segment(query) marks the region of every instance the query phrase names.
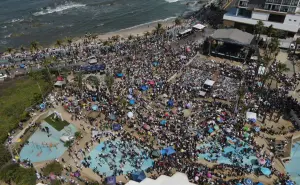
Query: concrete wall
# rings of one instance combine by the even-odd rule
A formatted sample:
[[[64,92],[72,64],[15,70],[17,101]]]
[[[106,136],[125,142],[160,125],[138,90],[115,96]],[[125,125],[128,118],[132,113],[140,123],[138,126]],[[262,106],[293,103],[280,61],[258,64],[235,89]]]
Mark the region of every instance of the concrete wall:
[[[283,24],[287,25],[298,26],[299,29],[300,26],[300,17],[299,15],[295,15],[287,14],[286,16]]]
[[[267,21],[269,17],[269,13],[261,12],[257,12],[253,11],[252,14],[252,19],[260,20]]]

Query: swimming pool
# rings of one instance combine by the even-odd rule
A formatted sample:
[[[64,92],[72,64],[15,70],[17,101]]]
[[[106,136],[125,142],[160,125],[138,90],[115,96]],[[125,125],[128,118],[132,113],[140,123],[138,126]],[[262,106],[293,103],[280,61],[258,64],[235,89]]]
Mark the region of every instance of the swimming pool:
[[[109,165],[116,165],[116,169],[118,170],[122,170],[124,175],[128,173],[136,170],[132,163],[130,161],[129,157],[123,157],[123,161],[125,158],[125,165],[121,166],[122,153],[120,147],[118,146],[121,140],[112,141],[113,145],[117,146],[116,150],[116,154],[114,157],[112,154],[112,148],[107,145],[105,149],[102,148],[105,146],[104,142],[101,143],[93,150],[90,153],[91,160],[90,161],[90,168],[92,169],[96,168],[101,174],[105,173],[107,177],[108,176],[113,175],[114,169],[109,167],[111,166]],[[135,152],[136,152],[140,155],[134,157],[139,157],[143,156],[142,164],[141,166],[141,170],[145,170],[152,166],[153,166],[153,160],[144,154],[143,155],[144,150],[136,146],[133,147],[133,148]],[[99,153],[101,155],[106,155],[109,157],[99,157]]]
[[[300,175],[299,177],[300,171],[300,167],[299,163],[300,159],[300,142],[297,142],[293,144],[291,155],[291,160],[287,163],[285,164],[286,170],[291,176],[292,180],[296,182],[296,184],[300,184]]]
[[[233,145],[225,146],[223,149],[221,146],[211,142],[212,143],[206,143],[201,145],[197,147],[199,149],[205,147],[216,146],[217,150],[212,153],[208,153],[200,154],[197,156],[202,159],[207,159],[216,160],[218,163],[223,164],[236,164],[240,166],[251,165],[253,165],[253,168],[258,167],[255,163],[257,160],[257,158],[253,152],[246,153],[248,154],[246,155],[241,153],[244,149],[248,149],[249,147],[246,143],[242,146]],[[234,158],[238,159],[238,162],[233,162]],[[230,156],[228,155],[231,154]]]
[[[41,125],[42,127],[46,127],[46,125],[49,129],[49,133],[52,134],[48,137],[47,133],[42,131],[43,130],[39,129],[30,137],[28,141],[29,143],[25,145],[22,149],[20,153],[20,159],[23,160],[28,159],[32,162],[40,162],[48,160],[52,160],[61,156],[67,149],[68,148],[64,147],[64,143],[60,141],[60,137],[66,135],[66,136],[73,135],[77,131],[76,127],[71,124],[70,124],[60,131],[58,131],[46,122],[42,122]]]

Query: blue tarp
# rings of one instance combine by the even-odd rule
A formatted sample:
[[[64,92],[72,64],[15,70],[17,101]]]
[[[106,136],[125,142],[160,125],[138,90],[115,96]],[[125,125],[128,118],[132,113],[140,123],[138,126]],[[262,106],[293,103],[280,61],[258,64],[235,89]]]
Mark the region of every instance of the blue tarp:
[[[135,100],[133,99],[132,98],[129,102],[129,104],[133,105],[134,103],[135,105]]]
[[[122,73],[117,73],[116,76],[120,78],[124,76],[123,75]]]
[[[145,171],[138,171],[133,173],[132,174],[132,180],[137,181],[135,182],[140,182],[144,180],[146,177],[146,176],[144,172]]]
[[[101,65],[86,66],[82,66],[81,65],[80,70],[85,71],[98,71],[105,70],[106,67],[105,64],[99,64]]]
[[[46,107],[46,105],[47,104],[44,103],[40,104],[40,108],[43,109],[47,108]]]
[[[162,125],[166,125],[167,121],[165,120],[163,120],[159,123]]]
[[[109,117],[110,120],[115,120],[116,118],[117,117],[113,114],[110,114]]]
[[[253,183],[253,181],[251,179],[247,178],[248,179],[244,179],[244,184],[247,185],[252,185]]]
[[[24,64],[20,64],[20,68],[25,68],[25,65]]]
[[[121,130],[121,125],[119,124],[113,124],[113,130],[116,131]]]
[[[141,91],[146,91],[150,88],[146,85],[143,85],[140,87]]]
[[[173,154],[176,153],[176,152],[173,147],[170,146],[166,148],[161,150],[161,155],[168,155],[168,156]]]
[[[210,127],[208,131],[210,133],[211,133],[215,130],[214,129]]]
[[[290,181],[292,180],[287,180],[286,183],[286,185],[294,185],[294,182]]]
[[[159,62],[157,61],[155,61],[151,64],[155,67],[157,67],[159,64]]]
[[[257,185],[265,185],[261,182],[258,182]]]
[[[260,127],[254,127],[254,129],[256,132],[260,132]]]
[[[170,107],[174,106],[174,101],[173,100],[169,100],[167,103],[168,106]]]
[[[271,175],[271,170],[269,168],[261,167],[260,170],[264,175],[269,176]]]

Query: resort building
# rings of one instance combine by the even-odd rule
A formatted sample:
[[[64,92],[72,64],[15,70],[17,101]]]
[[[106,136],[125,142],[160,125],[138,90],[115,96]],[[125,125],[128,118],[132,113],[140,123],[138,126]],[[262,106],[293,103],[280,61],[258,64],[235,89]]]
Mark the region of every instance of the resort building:
[[[132,181],[132,180],[125,184],[128,185],[196,185],[194,184],[189,182],[187,175],[183,173],[177,172],[172,176],[171,177],[164,175],[162,175],[155,180],[148,178],[146,178],[140,182]]]
[[[254,26],[260,19],[266,27],[273,25],[273,28],[279,30],[284,31],[288,37],[294,37],[298,31],[300,27],[300,0],[237,0],[235,6],[228,11],[223,17],[224,25],[229,27],[233,27],[246,30],[248,32],[254,33]]]

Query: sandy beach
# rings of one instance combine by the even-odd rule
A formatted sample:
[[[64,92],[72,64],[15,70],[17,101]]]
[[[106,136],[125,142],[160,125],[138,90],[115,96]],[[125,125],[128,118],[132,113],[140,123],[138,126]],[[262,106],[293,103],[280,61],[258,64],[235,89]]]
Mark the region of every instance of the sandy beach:
[[[118,31],[110,32],[103,34],[101,34],[97,35],[97,40],[105,40],[112,37],[113,36],[118,35],[122,38],[126,38],[130,35],[135,36],[140,35],[138,36],[142,36],[145,32],[149,31],[150,33],[153,29],[154,30],[158,23],[161,23],[164,28],[166,28],[174,25],[176,23],[174,22],[176,18],[175,17],[172,17],[162,20],[153,21],[148,23],[143,24],[128,28],[119,30]],[[73,43],[82,43],[84,38],[85,37],[81,37],[77,39],[74,40],[77,40]]]

